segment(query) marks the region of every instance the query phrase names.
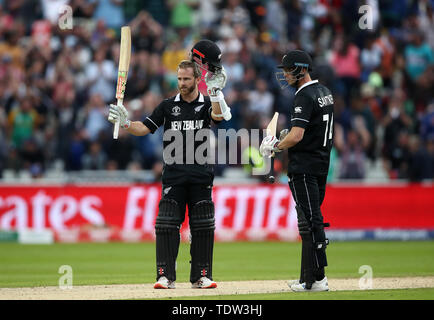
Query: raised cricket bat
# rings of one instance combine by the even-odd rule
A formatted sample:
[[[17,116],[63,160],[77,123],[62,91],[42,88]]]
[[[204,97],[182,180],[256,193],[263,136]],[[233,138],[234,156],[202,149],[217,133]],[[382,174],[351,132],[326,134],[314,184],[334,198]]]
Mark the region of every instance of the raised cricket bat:
[[[276,135],[277,124],[279,113],[277,112],[276,111],[273,117],[268,125],[266,129],[267,135]],[[268,178],[268,180],[270,183],[274,183],[275,179],[274,174],[274,159],[275,153],[273,152],[271,159],[271,167],[270,174]]]
[[[119,60],[118,75],[116,91],[116,97],[118,106],[123,104],[124,95],[126,86],[131,54],[131,34],[130,27],[126,26],[121,28],[121,36],[120,53]],[[119,122],[116,122],[114,126],[113,136],[114,140],[118,138],[119,128]]]

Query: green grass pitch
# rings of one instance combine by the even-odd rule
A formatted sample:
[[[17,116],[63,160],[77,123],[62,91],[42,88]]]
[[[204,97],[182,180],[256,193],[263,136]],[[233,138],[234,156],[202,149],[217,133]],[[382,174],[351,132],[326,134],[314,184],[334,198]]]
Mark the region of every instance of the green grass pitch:
[[[9,243],[0,243],[0,287],[57,286],[60,275],[59,266],[66,265],[73,267],[74,285],[120,284],[154,283],[155,279],[155,243],[147,242],[145,243],[108,243],[104,244],[92,243],[41,245],[24,245]],[[329,278],[360,278],[359,267],[366,264],[373,268],[373,277],[433,276],[434,272],[434,241],[386,242],[334,242],[327,248],[329,266],[325,269]],[[295,279],[299,274],[301,244],[281,242],[234,242],[230,243],[215,243],[213,275],[216,281]],[[182,242],[178,258],[177,282],[189,282],[189,245]],[[413,289],[411,290],[392,290],[397,297],[408,296],[433,299],[434,289]],[[354,297],[364,296],[368,299],[387,298],[395,299],[388,289],[383,295],[380,290],[374,291],[354,293]],[[274,294],[272,295],[251,295],[252,299],[292,299],[295,295]],[[327,299],[344,297],[342,292],[333,292],[332,296],[328,293]],[[245,299],[241,295],[236,299]],[[298,296],[303,299],[303,294]],[[225,295],[224,299],[230,299]],[[322,298],[320,293],[317,297]]]

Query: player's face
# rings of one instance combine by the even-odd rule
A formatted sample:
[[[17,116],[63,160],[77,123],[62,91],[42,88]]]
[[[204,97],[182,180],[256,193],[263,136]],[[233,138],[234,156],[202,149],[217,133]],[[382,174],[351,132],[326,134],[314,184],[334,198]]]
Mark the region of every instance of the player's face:
[[[284,76],[288,84],[292,86],[297,80],[295,76],[293,74],[289,68],[283,68]]]
[[[198,80],[194,76],[193,68],[179,68],[178,71],[178,88],[182,96],[183,95],[188,95],[193,92],[196,88],[198,84]]]

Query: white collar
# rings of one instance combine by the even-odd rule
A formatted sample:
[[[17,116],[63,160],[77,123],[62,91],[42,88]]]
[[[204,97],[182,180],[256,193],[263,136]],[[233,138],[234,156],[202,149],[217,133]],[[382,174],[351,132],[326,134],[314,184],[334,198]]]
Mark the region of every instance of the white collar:
[[[295,95],[301,90],[306,87],[310,85],[318,82],[318,80],[312,80],[302,85],[295,93]]]
[[[199,97],[198,102],[204,103],[202,102],[204,102],[204,97],[202,93],[199,93]],[[180,93],[178,93],[175,98],[174,101],[175,102],[179,102],[180,100]]]

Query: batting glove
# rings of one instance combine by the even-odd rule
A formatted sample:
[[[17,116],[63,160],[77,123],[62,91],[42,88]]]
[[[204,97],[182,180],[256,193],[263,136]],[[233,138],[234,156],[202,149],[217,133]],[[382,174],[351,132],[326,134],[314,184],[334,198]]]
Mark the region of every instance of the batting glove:
[[[263,157],[267,157],[269,158],[273,156],[275,152],[281,152],[282,150],[277,147],[280,141],[275,136],[269,135],[264,138],[260,146],[260,153]]]
[[[225,86],[227,81],[227,76],[224,67],[220,68],[215,73],[207,72],[205,76],[205,82],[207,86],[208,93],[211,97],[212,96],[217,94],[217,91],[221,91]]]
[[[280,131],[279,140],[280,141],[284,140],[288,133],[289,133],[289,129],[284,129]]]
[[[128,112],[124,106],[122,105],[118,105],[110,104],[110,106],[108,120],[109,121],[114,124],[118,121],[120,126],[124,129],[128,129],[129,128],[131,124],[130,120],[128,120]]]

